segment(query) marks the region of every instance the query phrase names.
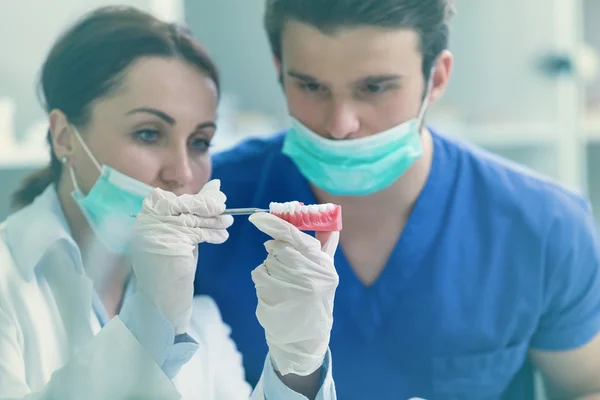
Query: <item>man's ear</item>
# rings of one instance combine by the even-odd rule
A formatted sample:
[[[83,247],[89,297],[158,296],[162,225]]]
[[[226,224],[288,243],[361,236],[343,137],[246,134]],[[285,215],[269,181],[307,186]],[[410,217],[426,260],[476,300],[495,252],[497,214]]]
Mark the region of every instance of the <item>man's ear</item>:
[[[50,112],[49,116],[50,130],[53,148],[55,155],[59,160],[64,157],[69,158],[73,153],[75,146],[74,141],[75,139],[72,134],[72,130],[66,116],[62,111],[55,109]]]
[[[283,89],[284,84],[283,82],[282,65],[280,60],[275,56],[273,56],[273,63],[275,67],[276,72],[278,79],[279,82]]]
[[[448,50],[444,50],[437,58],[435,68],[433,72],[433,79],[430,97],[430,103],[434,103],[442,97],[445,92],[448,85],[453,65],[453,54]]]
[[[273,56],[273,61],[276,71],[277,75],[281,77],[281,63],[279,59],[275,56]]]

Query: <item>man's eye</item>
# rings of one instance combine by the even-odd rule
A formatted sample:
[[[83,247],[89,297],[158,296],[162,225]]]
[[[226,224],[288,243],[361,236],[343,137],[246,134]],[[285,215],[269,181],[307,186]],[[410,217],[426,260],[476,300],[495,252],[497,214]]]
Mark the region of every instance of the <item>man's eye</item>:
[[[309,83],[301,83],[300,86],[303,90],[311,92],[317,92],[323,90],[323,88],[320,84],[312,82],[307,82]]]
[[[372,93],[374,94],[381,93],[385,92],[388,88],[386,86],[378,84],[367,84],[366,86],[365,84],[364,91],[366,91],[368,93]]]

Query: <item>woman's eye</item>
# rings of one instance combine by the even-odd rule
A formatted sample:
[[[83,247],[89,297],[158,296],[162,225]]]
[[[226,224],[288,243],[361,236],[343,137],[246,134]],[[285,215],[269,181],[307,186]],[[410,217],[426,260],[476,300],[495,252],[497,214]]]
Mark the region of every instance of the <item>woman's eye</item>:
[[[150,129],[146,130],[142,130],[135,132],[135,137],[139,140],[145,143],[156,143],[160,135],[158,131],[154,130],[148,130]]]
[[[203,153],[208,151],[210,147],[211,144],[209,140],[202,138],[195,138],[190,141],[190,145],[192,149],[192,150]]]

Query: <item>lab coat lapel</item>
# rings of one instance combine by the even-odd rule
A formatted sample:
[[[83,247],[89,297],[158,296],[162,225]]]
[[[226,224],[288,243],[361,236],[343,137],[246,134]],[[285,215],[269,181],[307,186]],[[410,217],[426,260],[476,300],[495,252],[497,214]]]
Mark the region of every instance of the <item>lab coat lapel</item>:
[[[50,258],[46,264],[51,271],[45,271],[45,276],[54,298],[62,319],[71,352],[75,352],[79,346],[86,344],[94,337],[91,322],[91,303],[93,287],[92,281],[87,277],[81,268],[77,268],[74,261],[67,252],[63,251],[59,248],[54,248],[47,253],[46,257]]]

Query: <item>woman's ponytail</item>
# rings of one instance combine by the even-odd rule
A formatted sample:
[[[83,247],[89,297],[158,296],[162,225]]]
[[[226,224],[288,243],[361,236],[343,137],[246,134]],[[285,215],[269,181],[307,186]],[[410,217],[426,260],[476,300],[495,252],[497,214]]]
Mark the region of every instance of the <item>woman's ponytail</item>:
[[[21,185],[12,196],[11,201],[11,205],[14,210],[20,209],[30,204],[52,184],[57,183],[60,178],[62,170],[62,164],[56,157],[52,148],[52,140],[50,132],[48,132],[47,140],[50,146],[50,151],[51,161],[48,166],[25,177]]]

